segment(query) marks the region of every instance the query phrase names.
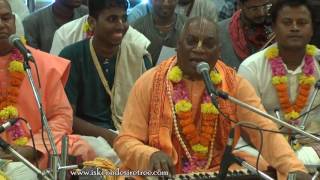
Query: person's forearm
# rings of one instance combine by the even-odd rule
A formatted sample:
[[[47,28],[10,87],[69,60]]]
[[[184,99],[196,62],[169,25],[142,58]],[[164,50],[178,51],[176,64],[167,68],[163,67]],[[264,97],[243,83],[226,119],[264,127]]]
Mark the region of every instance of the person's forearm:
[[[80,118],[75,116],[74,118],[73,125],[73,130],[75,134],[79,134],[81,135],[99,137],[99,136],[103,137],[112,147],[113,141],[117,135],[117,134],[107,129],[97,126],[86,121]]]

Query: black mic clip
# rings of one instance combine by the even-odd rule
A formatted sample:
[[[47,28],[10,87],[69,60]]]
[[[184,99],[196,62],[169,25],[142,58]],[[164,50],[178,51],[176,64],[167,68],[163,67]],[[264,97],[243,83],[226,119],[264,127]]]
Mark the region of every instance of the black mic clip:
[[[19,119],[20,118],[13,118],[15,119],[11,119],[1,125],[0,126],[0,133],[4,132],[4,131],[14,125]]]

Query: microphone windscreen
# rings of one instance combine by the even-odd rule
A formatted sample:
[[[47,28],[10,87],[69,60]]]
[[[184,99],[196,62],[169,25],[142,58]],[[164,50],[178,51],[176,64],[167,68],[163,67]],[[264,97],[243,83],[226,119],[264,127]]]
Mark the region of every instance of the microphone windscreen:
[[[208,63],[204,62],[201,62],[197,64],[196,68],[198,73],[200,74],[204,71],[207,70],[205,71],[209,71],[210,67]]]
[[[18,35],[14,34],[13,34],[11,35],[10,35],[9,39],[8,37],[10,45],[14,46],[14,42],[21,39],[20,38]]]

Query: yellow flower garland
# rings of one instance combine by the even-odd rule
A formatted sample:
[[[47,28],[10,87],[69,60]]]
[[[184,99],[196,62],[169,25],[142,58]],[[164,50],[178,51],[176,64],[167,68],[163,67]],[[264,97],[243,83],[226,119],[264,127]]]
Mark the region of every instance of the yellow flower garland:
[[[192,106],[193,105],[189,102],[185,100],[181,100],[179,101],[175,104],[175,108],[177,112],[178,113],[183,112],[187,112],[191,110]]]
[[[201,104],[201,113],[206,113],[210,114],[208,113],[217,114],[215,115],[219,114],[219,112],[215,106],[211,103],[205,103]]]
[[[11,61],[8,68],[9,72],[15,72],[24,73],[25,71],[22,63],[16,60],[12,60],[14,61]]]
[[[8,66],[8,72],[9,70],[11,81],[10,79],[9,96],[7,97],[2,97],[1,107],[0,114],[0,120],[2,121],[6,121],[7,119],[16,118],[19,116],[18,110],[15,106],[15,104],[17,100],[18,92],[13,91],[19,88],[23,80],[24,76],[24,72],[23,63],[17,59],[13,59],[14,58],[21,57],[21,55],[18,51],[17,49],[14,49],[12,53],[16,55],[12,55],[12,59],[11,61]],[[28,136],[27,138],[24,133],[23,135],[13,140],[14,145],[22,145],[20,146],[27,144],[28,140]],[[24,38],[21,38],[22,42],[26,42]],[[24,132],[20,128],[19,133]],[[14,129],[10,130],[6,132],[9,133],[9,131],[14,131]]]
[[[201,113],[207,117],[211,118],[210,123],[212,119],[216,117],[214,116],[219,114],[219,112],[215,106],[211,103],[202,103],[201,106]],[[192,105],[190,101],[183,99],[182,100],[178,100],[174,106],[175,110],[177,114],[186,113],[190,112],[192,108]],[[181,69],[177,66],[174,66],[168,73],[168,78],[171,82],[175,83],[179,83],[182,79],[183,77],[183,73]],[[206,146],[200,143],[204,143],[201,140],[200,142],[195,144],[191,146],[192,150],[197,153],[204,154],[208,153],[208,146]],[[219,72],[211,71],[210,74],[211,81],[215,84],[218,84],[222,82],[222,78]],[[189,126],[185,126],[182,131],[190,131],[189,127],[190,128],[193,128],[193,125]],[[207,133],[208,130],[211,134],[215,132],[210,132],[214,129],[210,130],[207,129],[207,130],[202,133]],[[208,122],[208,119],[203,120],[207,122]],[[184,120],[181,121],[184,121],[188,119],[188,118]]]
[[[8,106],[4,108],[0,111],[0,119],[2,120],[7,119],[14,118],[18,117],[18,110],[16,109],[17,108],[11,105]]]
[[[169,80],[175,83],[176,83],[180,81],[181,81],[182,77],[182,73],[183,74],[181,69],[177,66],[176,66],[172,68],[168,75]]]

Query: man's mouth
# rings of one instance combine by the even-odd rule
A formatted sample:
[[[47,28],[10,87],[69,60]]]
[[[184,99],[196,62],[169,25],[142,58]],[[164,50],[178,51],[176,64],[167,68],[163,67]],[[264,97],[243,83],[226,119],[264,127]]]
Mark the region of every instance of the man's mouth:
[[[112,34],[113,37],[119,39],[117,38],[122,38],[123,37],[123,33],[121,32],[117,32]]]
[[[196,67],[199,63],[205,61],[201,58],[190,58],[190,62],[192,66]]]

